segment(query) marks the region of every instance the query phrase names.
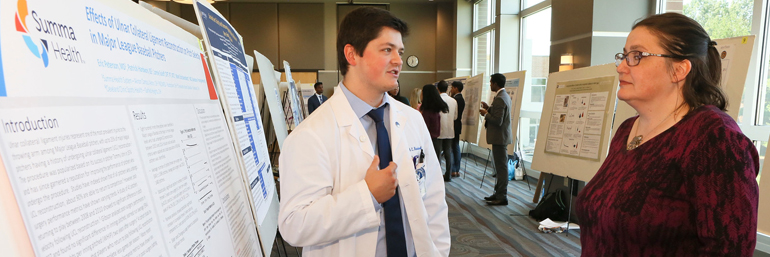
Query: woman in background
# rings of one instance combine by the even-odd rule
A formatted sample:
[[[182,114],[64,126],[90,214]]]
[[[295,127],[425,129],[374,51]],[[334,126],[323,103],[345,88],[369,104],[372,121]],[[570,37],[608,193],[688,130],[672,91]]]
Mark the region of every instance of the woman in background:
[[[575,210],[581,225],[582,256],[752,256],[755,247],[757,226],[758,187],[756,180],[759,164],[757,151],[751,140],[743,134],[734,120],[725,113],[727,100],[720,87],[721,63],[715,43],[697,22],[681,14],[667,13],[649,17],[636,24],[627,39],[623,52],[615,55],[620,84],[617,96],[635,109],[639,115],[625,121],[616,132],[607,157],[600,169],[578,196]]]
[[[422,104],[420,105],[419,109],[424,119],[429,131],[436,154],[439,156],[441,145],[438,138],[440,134],[440,113],[448,113],[448,106],[442,99],[436,86],[432,84],[423,85],[421,99]]]

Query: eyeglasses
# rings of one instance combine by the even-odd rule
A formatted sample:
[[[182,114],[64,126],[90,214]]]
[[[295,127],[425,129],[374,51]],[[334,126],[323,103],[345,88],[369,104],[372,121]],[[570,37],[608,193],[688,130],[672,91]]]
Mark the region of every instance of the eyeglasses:
[[[623,59],[626,59],[626,64],[630,67],[637,66],[640,62],[643,57],[648,57],[652,56],[672,58],[684,58],[684,57],[672,55],[656,54],[646,52],[636,51],[631,51],[624,54],[622,53],[617,53],[615,56],[615,61],[616,67],[620,65]]]

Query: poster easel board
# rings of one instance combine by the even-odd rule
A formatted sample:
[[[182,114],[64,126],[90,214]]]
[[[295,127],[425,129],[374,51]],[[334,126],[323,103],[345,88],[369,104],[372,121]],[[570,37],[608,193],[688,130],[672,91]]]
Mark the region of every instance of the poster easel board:
[[[131,254],[142,256],[182,256],[193,251],[202,255],[260,256],[256,231],[231,138],[213,82],[208,75],[208,67],[196,37],[131,1],[19,1],[0,1],[0,85],[0,117],[7,125],[0,133],[0,145],[3,165],[0,169],[0,244],[4,256],[105,256]],[[34,28],[33,9],[35,14],[65,25],[72,33],[65,37],[37,32]],[[87,9],[88,15],[71,15]],[[117,48],[118,37],[123,48]],[[104,22],[108,16],[113,23]]]
[[[507,150],[508,155],[513,155],[518,133],[518,124],[522,101],[522,97],[524,88],[526,71],[518,71],[516,72],[502,73],[506,78],[504,89],[511,99],[511,106],[510,113],[511,123],[512,143],[508,145]],[[491,145],[486,143],[486,129],[482,128],[480,134],[478,145],[491,150]],[[491,105],[494,98],[495,94],[490,94],[490,98],[487,103]],[[481,119],[481,125],[485,121],[483,116]]]
[[[276,136],[276,140],[278,143],[280,149],[284,141],[288,135],[288,129],[285,118],[286,119],[281,102],[280,93],[278,89],[278,81],[275,72],[267,72],[270,71],[274,71],[274,66],[265,56],[254,50],[255,59],[257,64],[257,67],[260,71],[260,78],[262,87],[269,109],[271,116],[272,122]]]
[[[482,92],[481,93],[483,82],[483,72],[466,80],[464,84],[463,96],[466,102],[466,106],[463,114],[461,120],[463,128],[460,137],[461,140],[471,143],[477,144],[479,139],[480,115],[478,111],[480,107]]]
[[[261,118],[255,90],[251,81],[251,75],[240,36],[223,16],[212,6],[204,1],[196,0],[194,6],[203,37],[203,42],[211,60],[213,73],[217,86],[229,129],[239,154],[238,160],[241,165],[243,176],[246,180],[244,184],[250,192],[249,197],[254,220],[260,237],[262,256],[266,256],[268,249],[272,249],[272,244],[277,228],[277,223],[263,222],[270,212],[278,212],[277,205],[272,203],[276,198],[276,187],[263,124]]]
[[[289,101],[293,115],[294,119],[294,129],[304,120],[304,116],[303,109],[301,104],[301,100],[299,98],[300,95],[296,85],[296,83],[292,77],[290,65],[287,61],[283,61],[286,77],[288,85],[288,93]]]
[[[727,113],[737,121],[739,113],[741,101],[745,85],[751,59],[753,52],[753,48],[756,36],[752,35],[714,40],[718,44],[715,46],[719,52],[722,63],[722,76],[720,84],[728,99]]]
[[[550,74],[548,80],[545,97],[532,164],[533,169],[541,171],[584,181],[589,181],[600,167],[606,156],[611,138],[612,123],[615,112],[616,95],[618,84],[618,76],[614,64],[601,65]]]

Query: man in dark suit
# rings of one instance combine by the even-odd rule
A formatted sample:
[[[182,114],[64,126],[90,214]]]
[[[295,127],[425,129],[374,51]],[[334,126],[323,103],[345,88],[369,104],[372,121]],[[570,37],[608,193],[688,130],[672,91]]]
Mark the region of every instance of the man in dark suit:
[[[455,81],[452,83],[452,87],[450,91],[457,103],[457,119],[454,120],[454,130],[455,136],[452,140],[451,147],[452,145],[452,152],[454,156],[453,160],[454,164],[452,165],[453,169],[452,173],[452,177],[459,177],[459,172],[461,160],[461,150],[459,146],[460,135],[462,128],[461,118],[465,107],[465,102],[461,92],[464,88],[463,83],[459,81]]]
[[[322,104],[328,100],[328,97],[327,97],[322,94],[323,92],[323,83],[321,82],[317,82],[314,84],[314,88],[316,92],[316,93],[308,99],[308,115],[311,114],[315,110]]]
[[[507,151],[507,145],[512,143],[511,122],[510,112],[511,106],[511,99],[503,87],[506,79],[504,75],[497,73],[490,76],[490,87],[492,91],[496,93],[491,106],[482,101],[482,109],[479,110],[480,114],[485,117],[485,121],[484,125],[487,130],[486,139],[488,144],[492,145],[493,162],[497,176],[496,177],[495,191],[493,195],[484,198],[488,205],[507,205],[507,189],[508,179],[507,162],[508,158]]]

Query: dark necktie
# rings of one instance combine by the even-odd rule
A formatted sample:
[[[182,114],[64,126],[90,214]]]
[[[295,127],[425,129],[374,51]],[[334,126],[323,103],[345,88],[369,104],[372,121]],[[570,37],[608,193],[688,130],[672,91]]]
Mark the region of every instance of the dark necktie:
[[[407,256],[406,247],[406,242],[403,224],[403,218],[401,214],[401,210],[398,187],[394,196],[382,204],[384,210],[387,254],[388,257],[403,257]],[[384,122],[383,123],[384,110],[387,105],[384,105],[376,109],[372,110],[366,114],[375,121],[377,136],[377,149],[380,160],[379,169],[385,169],[392,160],[392,156],[389,138]]]
[[[324,103],[323,102],[322,96],[320,95],[316,96],[318,97],[319,103],[320,104]]]

